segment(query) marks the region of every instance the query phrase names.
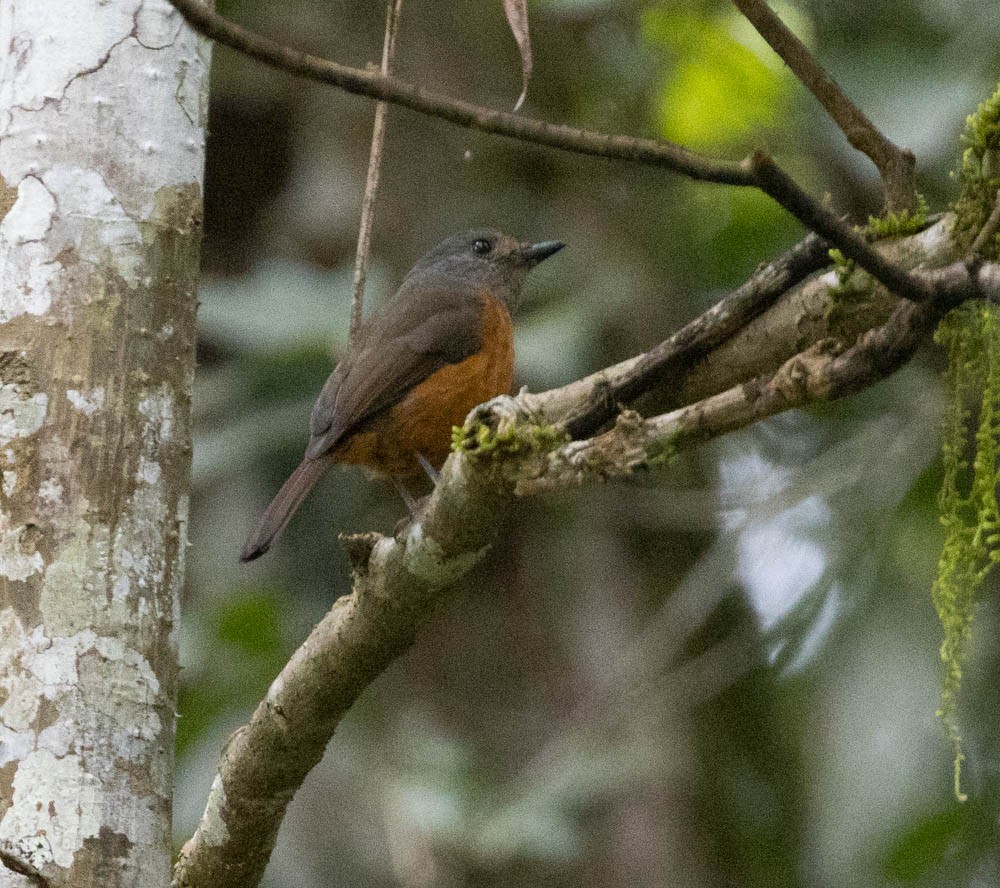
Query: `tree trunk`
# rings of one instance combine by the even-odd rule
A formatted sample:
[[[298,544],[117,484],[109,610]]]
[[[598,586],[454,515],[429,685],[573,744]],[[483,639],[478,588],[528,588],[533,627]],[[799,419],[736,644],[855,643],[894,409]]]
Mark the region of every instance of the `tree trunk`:
[[[0,471],[0,886],[164,886],[169,884],[178,612],[183,575],[191,450],[190,427],[208,51],[165,0],[0,0]]]

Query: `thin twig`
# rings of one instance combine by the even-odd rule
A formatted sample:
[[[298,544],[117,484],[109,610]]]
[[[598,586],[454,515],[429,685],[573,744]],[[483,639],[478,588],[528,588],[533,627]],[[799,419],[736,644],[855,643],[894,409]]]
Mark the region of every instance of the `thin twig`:
[[[928,301],[934,296],[933,291],[923,279],[884,259],[867,241],[862,235],[836,215],[816,201],[807,193],[765,153],[756,150],[746,163],[754,173],[755,182],[758,186],[805,225],[825,238],[895,294],[914,301]]]
[[[892,143],[845,94],[829,74],[822,68],[806,46],[784,23],[763,0],[732,0],[736,6],[787,65],[803,85],[810,90],[847,138],[852,146],[869,157],[878,169],[885,187],[887,208],[891,211],[912,210],[915,206],[915,159],[913,153]]]
[[[369,259],[375,200],[379,182],[384,143],[388,104],[381,100],[376,103],[367,179],[362,205],[354,273],[349,336],[351,344],[355,342],[362,318],[365,285]],[[388,0],[386,21],[380,71],[385,76],[389,75],[394,56],[396,39],[402,4],[402,0]]]
[[[987,221],[976,237],[970,249],[971,256],[978,256],[982,254],[991,238],[995,235],[1000,227],[1000,190],[998,190],[993,210]]]

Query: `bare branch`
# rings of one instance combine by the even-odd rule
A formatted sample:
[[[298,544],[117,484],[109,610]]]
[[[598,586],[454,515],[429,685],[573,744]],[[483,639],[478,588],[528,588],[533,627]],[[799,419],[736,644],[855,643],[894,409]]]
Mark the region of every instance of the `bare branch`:
[[[935,293],[934,306],[944,310],[954,307],[970,299],[975,299],[1000,304],[1000,264],[983,262],[976,256],[957,262],[922,275]]]
[[[812,233],[779,258],[761,267],[742,285],[656,347],[608,372],[584,379],[556,391],[527,397],[553,421],[559,417],[562,426],[572,438],[577,439],[590,434],[614,417],[622,403],[629,403],[656,387],[668,382],[679,389],[679,380],[698,360],[738,331],[773,304],[781,295],[812,273],[829,264],[827,244]]]
[[[204,816],[194,836],[183,846],[174,872],[173,888],[253,888],[263,874],[288,802],[310,769],[318,762],[338,722],[368,684],[409,647],[426,618],[443,599],[443,590],[473,568],[499,533],[513,491],[495,483],[489,473],[469,459],[454,455],[447,463],[437,487],[421,517],[395,539],[372,534],[351,541],[350,551],[355,578],[354,594],[338,601],[276,678],[248,724],[232,736],[221,757]]]
[[[752,176],[737,162],[716,160],[669,142],[607,134],[533,120],[524,116],[490,109],[438,94],[377,72],[356,69],[310,55],[253,33],[220,15],[199,0],[170,0],[192,27],[204,35],[272,67],[300,76],[334,85],[351,93],[385,101],[468,128],[581,154],[635,162],[672,170],[696,180],[743,186],[753,186]]]
[[[891,211],[912,210],[915,205],[915,159],[912,152],[892,143],[844,93],[830,75],[822,68],[806,46],[784,23],[763,0],[732,0],[737,7],[798,78],[813,94],[842,131],[852,146],[869,157],[878,169],[885,187],[887,208]]]
[[[209,37],[268,64],[296,74],[332,84],[351,92],[390,102],[463,126],[563,150],[662,167],[698,180],[762,189],[807,227],[823,236],[896,294],[919,300],[931,297],[918,280],[897,269],[887,267],[859,234],[803,191],[770,157],[759,151],[739,163],[711,159],[669,142],[606,134],[537,121],[518,115],[492,110],[430,92],[379,73],[349,68],[281,45],[257,35],[225,19],[196,0],[170,0],[194,28]]]
[[[599,480],[626,476],[648,465],[655,454],[668,454],[746,426],[766,417],[818,401],[831,400],[860,391],[891,374],[911,356],[934,320],[940,316],[931,305],[901,301],[887,323],[868,332],[846,352],[835,340],[824,340],[787,361],[775,373],[763,376],[667,414],[645,420],[630,411],[622,412],[613,428],[592,439],[569,442],[547,454],[546,467],[535,476],[519,481],[514,488],[519,495],[533,494]]]
[[[370,252],[371,234],[374,217],[374,207],[380,175],[388,107],[385,101],[377,101],[375,111],[367,179],[362,205],[354,273],[349,335],[350,343],[354,343],[362,320],[365,285]],[[395,45],[403,0],[388,0],[387,14],[380,70],[386,77],[390,71],[395,52]]]
[[[832,272],[797,288],[797,284],[827,264],[826,243],[816,235],[810,235],[782,256],[758,269],[746,282],[660,344],[646,352],[554,390],[524,396],[528,406],[568,432],[575,439],[588,436],[616,416],[621,406],[655,389],[665,390],[669,407],[704,397],[779,365],[830,328],[830,315],[839,278]],[[942,217],[924,231],[898,240],[879,242],[873,247],[886,265],[903,269],[934,268],[938,270],[910,271],[924,286],[934,288],[934,303],[943,308],[969,297],[991,298],[985,268],[974,282],[965,264],[957,261],[950,234],[952,217]],[[881,289],[868,295],[868,316],[853,318],[850,312],[841,312],[835,333],[848,345],[872,325],[886,319],[895,307],[895,297]],[[795,287],[793,298],[779,298]]]

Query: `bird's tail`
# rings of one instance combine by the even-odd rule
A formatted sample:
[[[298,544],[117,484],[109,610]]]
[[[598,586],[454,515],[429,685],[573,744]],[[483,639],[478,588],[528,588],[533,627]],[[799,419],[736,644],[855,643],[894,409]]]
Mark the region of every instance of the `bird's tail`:
[[[241,562],[248,562],[264,554],[283,531],[297,509],[330,464],[328,459],[304,459],[283,485],[278,493],[264,512],[241,552],[240,557]]]

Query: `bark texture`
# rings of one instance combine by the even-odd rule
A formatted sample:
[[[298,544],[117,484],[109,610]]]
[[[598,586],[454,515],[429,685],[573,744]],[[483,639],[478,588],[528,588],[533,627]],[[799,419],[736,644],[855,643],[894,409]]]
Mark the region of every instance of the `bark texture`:
[[[208,50],[165,0],[0,0],[0,397],[0,886],[163,886],[169,882],[178,605],[183,573],[191,449],[189,412],[193,370]]]

